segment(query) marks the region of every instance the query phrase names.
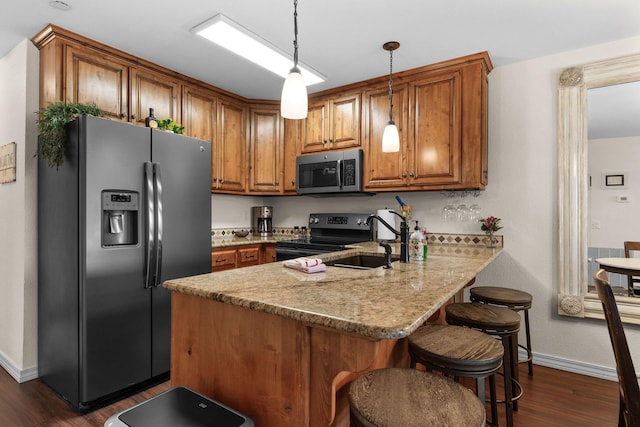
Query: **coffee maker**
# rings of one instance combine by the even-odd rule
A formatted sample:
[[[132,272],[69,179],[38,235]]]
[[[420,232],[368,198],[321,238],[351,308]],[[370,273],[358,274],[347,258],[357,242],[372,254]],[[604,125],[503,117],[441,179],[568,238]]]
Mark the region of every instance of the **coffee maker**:
[[[258,235],[264,237],[273,235],[272,215],[272,207],[268,206],[258,206],[252,208],[252,227],[255,231],[255,235]]]

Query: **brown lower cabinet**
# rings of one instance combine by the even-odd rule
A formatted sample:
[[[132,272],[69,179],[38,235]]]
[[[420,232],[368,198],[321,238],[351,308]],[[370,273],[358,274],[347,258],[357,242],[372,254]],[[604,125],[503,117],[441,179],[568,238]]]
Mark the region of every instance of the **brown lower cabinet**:
[[[212,248],[211,255],[212,253],[212,264],[211,271],[215,272],[261,264],[275,261],[275,243],[259,243],[257,244],[251,244],[235,246],[232,248],[227,247],[219,248]]]

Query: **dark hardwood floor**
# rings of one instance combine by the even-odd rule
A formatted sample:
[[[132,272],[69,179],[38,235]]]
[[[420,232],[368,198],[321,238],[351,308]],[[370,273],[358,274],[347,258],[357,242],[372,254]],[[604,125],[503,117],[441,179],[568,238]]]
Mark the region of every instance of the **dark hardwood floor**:
[[[519,427],[540,426],[577,427],[595,427],[616,426],[618,406],[617,383],[534,365],[534,377],[528,377],[525,365],[520,365],[520,380],[524,388],[524,395],[519,403],[519,410],[514,413],[514,424]],[[77,414],[38,379],[19,384],[0,367],[0,426],[20,427],[47,426],[100,427],[112,415],[147,399],[169,388],[168,381],[126,399],[86,414]],[[500,406],[500,425],[505,426],[504,408]]]

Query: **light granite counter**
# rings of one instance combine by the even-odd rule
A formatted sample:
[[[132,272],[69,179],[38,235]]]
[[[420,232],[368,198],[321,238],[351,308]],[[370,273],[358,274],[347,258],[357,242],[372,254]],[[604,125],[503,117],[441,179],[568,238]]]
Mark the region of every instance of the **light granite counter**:
[[[448,301],[501,253],[501,248],[492,249],[475,246],[430,244],[428,260],[423,263],[407,263],[393,262],[392,269],[377,268],[369,270],[360,270],[329,266],[325,272],[308,274],[283,267],[282,262],[278,262],[167,281],[163,285],[173,291],[226,303],[296,320],[312,325],[326,327],[375,339],[394,339],[406,337]],[[367,242],[347,250],[319,256],[326,261],[354,254],[380,253],[384,251],[374,242]],[[398,252],[397,243],[393,253]],[[254,244],[257,239],[251,239]]]
[[[171,384],[183,385],[223,403],[249,416],[261,427],[349,427],[348,383],[366,371],[387,367],[410,367],[406,337],[451,299],[482,270],[500,254],[501,249],[485,249],[478,238],[470,238],[467,245],[429,244],[429,259],[423,264],[393,262],[393,269],[359,270],[329,266],[325,272],[308,274],[286,268],[278,262],[167,281],[163,285],[172,290]],[[384,252],[376,243],[370,242],[322,256],[325,261],[348,255]],[[442,242],[465,241],[452,236],[443,236]]]

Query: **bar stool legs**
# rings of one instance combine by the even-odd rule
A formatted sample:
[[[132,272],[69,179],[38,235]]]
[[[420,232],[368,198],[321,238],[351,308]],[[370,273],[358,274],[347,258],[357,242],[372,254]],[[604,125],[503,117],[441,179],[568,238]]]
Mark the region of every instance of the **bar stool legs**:
[[[495,375],[503,364],[504,349],[496,339],[482,332],[458,326],[428,324],[419,328],[408,337],[408,350],[411,357],[411,367],[415,368],[418,362],[429,371],[435,370],[456,380],[461,376],[475,378],[477,395],[481,401],[485,402],[485,378],[489,378],[491,425],[498,427],[498,418]]]
[[[470,298],[471,302],[480,302],[499,306],[506,307],[517,312],[523,311],[524,315],[526,342],[526,346],[518,345],[527,352],[527,358],[518,361],[518,363],[528,363],[528,375],[533,377],[533,357],[530,332],[529,317],[529,311],[532,306],[532,295],[526,292],[519,290],[507,288],[488,286],[479,286],[470,289]]]
[[[508,427],[513,427],[513,410],[517,410],[517,400],[522,394],[522,389],[517,380],[517,337],[520,327],[520,316],[515,312],[507,308],[478,303],[455,303],[445,306],[446,322],[451,325],[463,326],[478,330],[500,338],[504,351],[503,367],[504,383],[506,421]]]

